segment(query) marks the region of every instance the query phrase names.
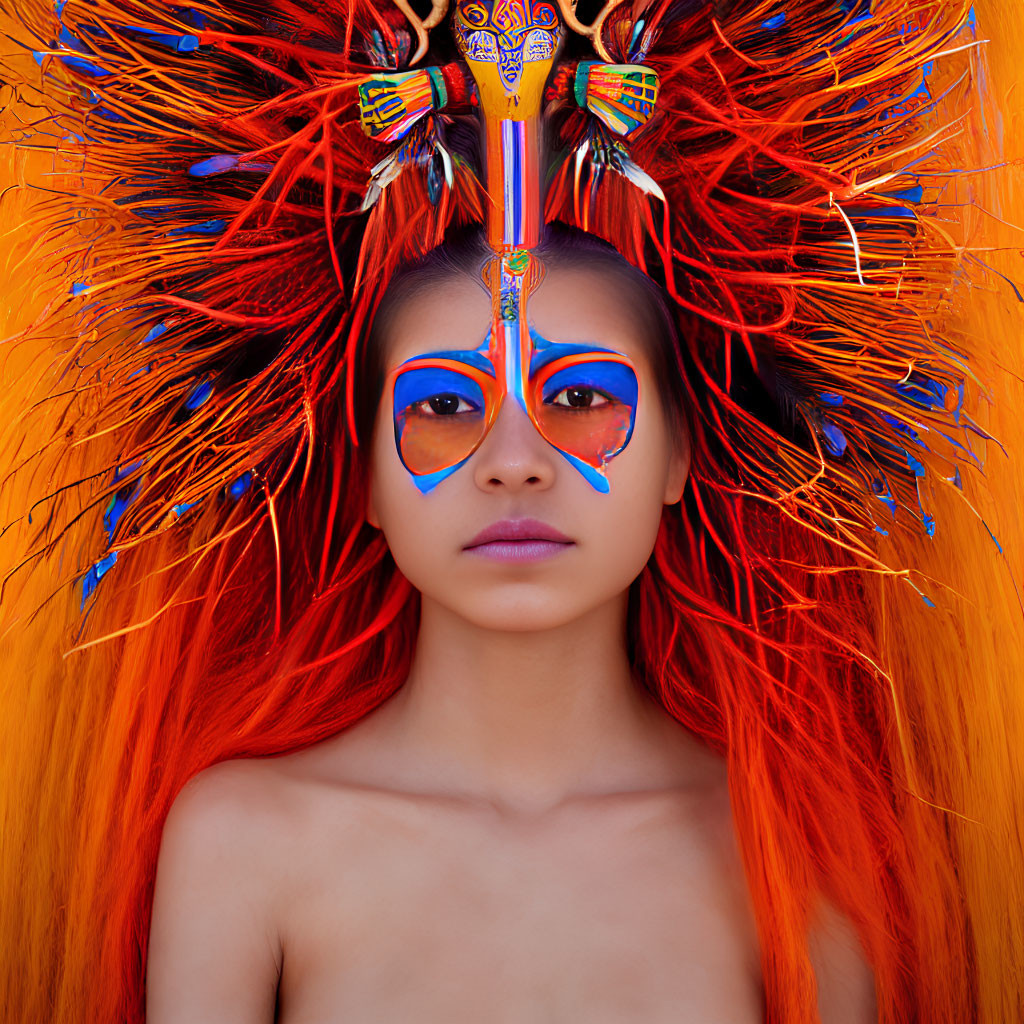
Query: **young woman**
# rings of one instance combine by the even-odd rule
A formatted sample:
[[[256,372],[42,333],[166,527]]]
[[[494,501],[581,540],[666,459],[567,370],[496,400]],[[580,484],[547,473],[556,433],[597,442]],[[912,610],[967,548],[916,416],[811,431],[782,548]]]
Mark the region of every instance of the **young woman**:
[[[383,532],[398,568],[421,596],[410,676],[385,704],[339,736],[279,759],[225,762],[195,778],[178,799],[166,824],[157,878],[147,980],[149,1022],[490,1021],[759,1021],[764,1018],[758,941],[734,836],[724,759],[688,734],[636,679],[629,655],[629,591],[651,556],[666,505],[677,517],[690,459],[687,429],[671,321],[649,282],[607,247],[563,232],[541,251],[547,275],[530,304],[533,328],[544,338],[622,352],[637,369],[640,397],[629,445],[609,464],[609,492],[599,494],[540,434],[519,405],[507,399],[482,445],[435,493],[421,494],[410,479],[395,444],[391,395],[381,398],[371,445],[367,522]],[[432,351],[476,349],[491,303],[464,247],[461,253],[438,252],[399,279],[378,315],[375,359],[390,368]],[[873,1021],[873,983],[849,926],[823,906],[817,914],[818,998],[824,1022]],[[595,426],[615,400],[589,387],[566,386],[546,398],[553,415]],[[428,417],[472,418],[466,401],[442,394],[422,403]]]
[[[952,317],[953,281],[970,263],[949,219],[961,168],[980,166],[965,130],[976,23],[961,0],[571,3],[542,0],[343,0],[301,6],[289,0],[76,0],[21,10],[43,77],[47,130],[64,172],[31,217],[60,293],[23,341],[22,405],[5,430],[22,567],[4,591],[4,641],[18,640],[3,687],[3,947],[26,951],[4,974],[3,1006],[22,1022],[421,1020],[1012,1021],[1021,996],[1019,793],[1012,653],[992,636],[989,604],[1008,620],[1012,592],[977,485],[993,351]],[[978,600],[969,612],[942,589],[944,579]],[[40,72],[11,68],[27,92]]]

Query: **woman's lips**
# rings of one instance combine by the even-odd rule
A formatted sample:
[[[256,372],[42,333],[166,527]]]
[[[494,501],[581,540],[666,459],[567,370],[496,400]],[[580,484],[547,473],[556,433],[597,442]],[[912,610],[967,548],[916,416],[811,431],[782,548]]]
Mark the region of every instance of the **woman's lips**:
[[[575,545],[571,539],[546,523],[532,519],[517,519],[497,521],[478,533],[464,549],[474,554],[502,561],[531,561],[550,557]]]
[[[493,541],[464,549],[469,553],[503,561],[533,561],[550,557],[573,546],[573,542],[561,542],[542,540],[505,540],[503,541]]]

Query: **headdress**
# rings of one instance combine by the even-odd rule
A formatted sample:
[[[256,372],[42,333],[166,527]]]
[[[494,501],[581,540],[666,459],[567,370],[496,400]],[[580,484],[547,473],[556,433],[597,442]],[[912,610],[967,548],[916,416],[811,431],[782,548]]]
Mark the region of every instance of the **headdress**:
[[[961,467],[977,465],[976,379],[962,339],[944,334],[941,321],[958,247],[933,214],[959,124],[944,118],[965,86],[931,58],[971,44],[972,29],[961,3],[844,2],[707,6],[696,2],[611,2],[584,26],[566,0],[486,0],[456,3],[445,32],[446,5],[438,2],[424,19],[406,4],[321,5],[309,13],[283,0],[259,11],[226,3],[137,8],[126,0],[79,4],[58,3],[59,32],[41,22],[36,57],[48,78],[69,81],[61,152],[80,154],[111,181],[78,214],[92,226],[64,255],[70,278],[59,316],[75,337],[74,360],[104,382],[95,423],[119,437],[119,462],[100,491],[106,539],[85,582],[87,593],[132,539],[175,523],[201,503],[233,501],[256,479],[275,493],[315,440],[310,411],[342,381],[350,431],[354,431],[355,352],[393,267],[439,243],[452,222],[484,220],[495,253],[496,326],[524,282],[522,260],[553,218],[598,234],[662,283],[679,308],[716,328],[696,357],[707,373],[704,423],[736,461],[729,486],[770,503],[870,560],[868,530],[935,529],[928,496],[933,487],[961,488]],[[736,364],[752,366],[777,409],[768,423],[730,393]],[[106,326],[116,311],[129,326],[112,348]]]
[[[661,287],[675,316],[696,436],[685,513],[667,512],[656,553],[636,588],[637,669],[673,714],[730,756],[737,820],[764,938],[767,1000],[780,1021],[810,1018],[814,985],[800,943],[813,877],[831,878],[834,897],[860,928],[890,1020],[968,1020],[977,1000],[966,950],[983,929],[959,901],[958,854],[942,814],[920,809],[908,724],[862,620],[852,567],[897,575],[929,599],[919,576],[883,557],[888,535],[937,533],[931,502],[940,490],[959,497],[983,450],[984,346],[948,316],[965,251],[943,213],[969,152],[963,130],[976,25],[963,0],[610,0],[602,6],[556,0],[360,0],[159,0],[58,0],[54,6],[17,7],[41,69],[12,68],[24,83],[41,73],[49,109],[21,140],[52,148],[60,176],[33,212],[36,258],[60,267],[61,289],[25,337],[50,340],[36,386],[45,414],[26,463],[39,462],[37,557],[77,584],[83,609],[114,609],[80,648],[134,640],[141,628],[177,614],[181,641],[153,642],[154,664],[96,664],[121,681],[76,711],[106,738],[94,762],[67,691],[42,701],[69,739],[68,777],[107,829],[84,833],[72,863],[54,842],[39,860],[64,866],[37,887],[72,924],[31,932],[45,974],[19,1005],[41,1007],[44,989],[64,1021],[87,1005],[97,1021],[138,1015],[148,896],[162,817],[185,779],[217,759],[290,750],[336,732],[384,699],[402,679],[411,591],[352,510],[365,498],[351,460],[366,381],[359,371],[374,312],[396,270],[421,258],[462,225],[484,225],[492,257],[482,269],[494,301],[489,337],[476,355],[444,353],[411,369],[454,375],[489,411],[513,394],[548,440],[600,491],[606,462],[629,440],[629,365],[613,353],[553,351],[530,330],[529,296],[544,270],[533,249],[555,222],[599,236]],[[533,385],[583,360],[622,401],[605,441],[581,445],[546,426]],[[196,637],[228,633],[249,667],[291,629],[310,641],[316,656],[274,661],[272,680],[204,658]],[[470,456],[482,433],[417,462],[396,402],[396,441],[412,475],[426,492]],[[941,715],[921,725],[926,741],[964,711],[958,694],[943,694]],[[114,979],[100,992],[82,960],[98,947]],[[427,394],[401,366],[386,385],[416,403]],[[262,629],[248,591],[273,593],[273,632]],[[87,546],[82,560],[61,557],[68,536]],[[291,566],[285,536],[309,541]],[[237,622],[215,618],[236,592]],[[54,808],[61,786],[33,783]],[[238,568],[258,563],[262,576],[240,580]]]

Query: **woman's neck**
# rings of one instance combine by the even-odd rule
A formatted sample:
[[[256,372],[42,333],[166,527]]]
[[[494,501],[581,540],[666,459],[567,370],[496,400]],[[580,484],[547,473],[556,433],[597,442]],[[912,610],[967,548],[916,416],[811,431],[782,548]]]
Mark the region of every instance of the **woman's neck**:
[[[391,768],[404,776],[403,766],[415,766],[415,778],[433,790],[484,800],[509,811],[542,811],[574,797],[664,787],[678,782],[681,757],[703,759],[692,739],[635,685],[631,675],[625,644],[627,594],[623,594],[580,619],[548,631],[528,633],[482,629],[424,597],[414,661],[406,685],[372,717],[376,739],[398,759]]]

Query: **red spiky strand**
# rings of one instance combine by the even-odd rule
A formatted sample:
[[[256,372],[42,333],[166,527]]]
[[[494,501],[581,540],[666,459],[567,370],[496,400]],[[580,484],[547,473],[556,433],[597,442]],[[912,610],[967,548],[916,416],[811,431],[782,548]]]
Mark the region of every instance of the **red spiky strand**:
[[[942,202],[951,166],[959,166],[968,80],[956,53],[972,44],[965,4],[824,4],[729,6],[713,15],[703,4],[652,5],[634,18],[620,5],[604,23],[605,46],[615,61],[645,59],[661,78],[657,118],[634,134],[631,159],[663,190],[665,202],[630,180],[630,167],[614,175],[615,160],[583,111],[563,115],[561,133],[569,152],[548,194],[548,214],[608,238],[633,262],[663,279],[684,314],[719,326],[693,355],[709,372],[709,397],[718,408],[704,419],[735,455],[736,487],[780,505],[783,511],[868,555],[873,543],[864,531],[917,521],[929,534],[935,528],[927,494],[933,486],[960,486],[958,464],[979,465],[973,440],[988,438],[969,413],[983,391],[962,351],[944,335],[943,321],[961,249],[944,224]],[[758,374],[791,423],[775,430],[730,396],[736,354]],[[663,268],[650,265],[652,250],[662,258]],[[580,161],[581,144],[592,141],[586,160]]]
[[[73,347],[63,368],[69,392],[90,390],[101,377],[105,400],[82,418],[76,445],[107,434],[118,437],[119,468],[91,498],[94,506],[116,503],[107,541],[122,552],[255,471],[277,491],[315,436],[309,411],[336,400],[351,352],[381,284],[396,264],[440,243],[450,219],[480,216],[474,177],[457,162],[454,187],[430,203],[417,167],[393,182],[367,216],[359,211],[378,152],[360,131],[355,89],[372,65],[367,39],[387,32],[391,49],[408,50],[411,31],[391,4],[320,9],[312,15],[286,2],[273,10],[274,34],[267,34],[269,8],[257,15],[244,4],[156,8],[128,3],[63,5],[60,24],[38,29],[37,56],[52,87],[67,89],[55,119],[63,159],[84,161],[94,188],[76,199],[76,217],[88,226],[77,243],[60,246],[72,285],[49,312],[46,329],[85,339],[96,330],[104,339]],[[55,202],[40,209],[38,231],[60,231],[65,213]],[[124,332],[110,347],[113,315]]]

